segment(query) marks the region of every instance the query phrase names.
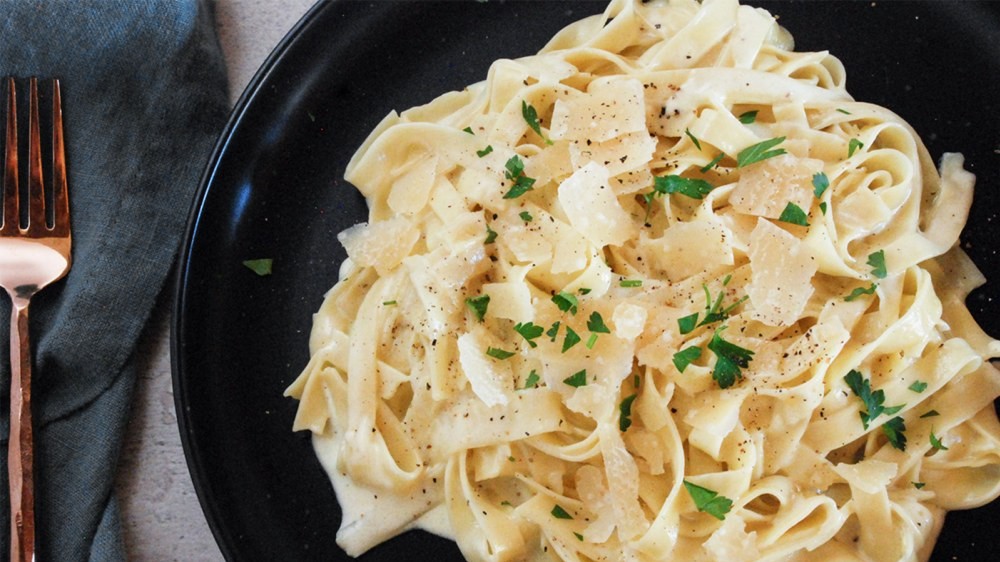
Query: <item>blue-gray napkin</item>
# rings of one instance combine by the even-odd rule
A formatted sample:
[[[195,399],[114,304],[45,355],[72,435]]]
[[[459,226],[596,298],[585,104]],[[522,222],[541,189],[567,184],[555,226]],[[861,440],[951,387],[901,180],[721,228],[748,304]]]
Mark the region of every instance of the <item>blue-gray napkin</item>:
[[[44,290],[31,303],[31,328],[35,353],[33,387],[36,436],[36,527],[39,561],[123,560],[125,556],[112,486],[136,378],[135,346],[173,265],[197,183],[228,112],[225,71],[215,31],[211,3],[194,0],[7,0],[0,4],[0,76],[57,77],[61,79],[73,232],[73,266],[66,279]],[[10,372],[7,341],[10,300],[0,296],[0,437],[0,472],[5,476]],[[0,486],[0,560],[8,553],[8,504],[6,478]],[[27,80],[21,80],[20,91],[26,93]]]

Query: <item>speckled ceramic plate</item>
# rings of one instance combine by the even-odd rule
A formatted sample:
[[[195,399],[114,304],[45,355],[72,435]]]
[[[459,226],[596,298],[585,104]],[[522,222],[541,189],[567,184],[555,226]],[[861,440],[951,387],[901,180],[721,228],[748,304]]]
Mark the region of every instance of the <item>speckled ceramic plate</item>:
[[[346,161],[372,128],[391,108],[403,109],[483,78],[492,59],[532,54],[565,24],[603,9],[603,2],[491,2],[387,2],[337,1],[316,5],[275,51],[244,94],[212,157],[192,213],[180,260],[173,331],[174,382],[179,423],[195,487],[223,553],[230,561],[347,560],[334,541],[340,513],[332,488],[314,456],[308,435],[290,431],[296,403],[281,394],[306,363],[311,316],[332,284],[344,254],[334,238],[337,232],[367,216],[363,201],[342,179]],[[756,3],[771,10],[795,36],[800,50],[829,49],[848,69],[848,87],[855,97],[890,107],[917,127],[936,159],[944,150],[964,152],[968,167],[979,176],[975,207],[963,241],[973,258],[994,282],[971,297],[971,310],[993,335],[1000,330],[1000,271],[994,252],[1000,233],[996,228],[1000,193],[1000,4],[968,2],[895,2],[802,1]],[[949,515],[934,560],[991,560],[1000,549],[1000,506]],[[369,552],[364,561],[461,560],[453,543],[414,531]],[[260,278],[240,263],[252,258],[273,258],[273,275]]]

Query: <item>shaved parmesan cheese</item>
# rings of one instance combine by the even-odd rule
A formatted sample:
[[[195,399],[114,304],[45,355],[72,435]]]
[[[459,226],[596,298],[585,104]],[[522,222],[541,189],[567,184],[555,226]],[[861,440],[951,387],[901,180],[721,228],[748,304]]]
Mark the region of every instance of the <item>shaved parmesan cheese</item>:
[[[630,78],[599,79],[591,83],[588,93],[557,101],[554,107],[550,133],[553,139],[561,139],[600,142],[614,138],[626,133],[645,132],[645,112],[643,86],[639,80]]]
[[[621,245],[635,234],[635,226],[628,213],[622,208],[609,184],[608,168],[592,163],[578,170],[559,186],[558,195],[559,201],[568,216],[573,227],[593,244],[599,248],[609,245]]]
[[[357,224],[339,233],[337,237],[346,250],[352,262],[357,265],[365,267],[374,267],[380,275],[386,275],[398,266],[409,253],[421,234],[419,230],[405,217],[397,216],[387,220]]]
[[[807,212],[811,208],[814,197],[812,182],[813,175],[823,170],[823,161],[813,159],[797,158],[789,154],[769,158],[745,168],[729,198],[730,204],[740,213],[778,219],[788,204],[792,203]]]
[[[714,271],[722,266],[733,265],[732,234],[724,225],[715,222],[699,221],[698,222],[678,223],[666,230],[659,241],[663,251],[654,254],[658,267],[662,268],[670,282],[677,282],[697,274]]]
[[[464,334],[458,338],[459,359],[463,372],[470,383],[473,391],[480,400],[488,406],[504,405],[508,403],[507,393],[513,390],[513,378],[510,363],[496,360],[485,355],[489,345],[484,341],[486,337],[483,331],[477,328],[472,332]]]
[[[747,291],[753,306],[752,317],[771,326],[783,326],[792,324],[799,318],[814,290],[811,281],[817,270],[817,263],[800,240],[767,220],[760,219],[751,235],[749,253],[752,275]]]

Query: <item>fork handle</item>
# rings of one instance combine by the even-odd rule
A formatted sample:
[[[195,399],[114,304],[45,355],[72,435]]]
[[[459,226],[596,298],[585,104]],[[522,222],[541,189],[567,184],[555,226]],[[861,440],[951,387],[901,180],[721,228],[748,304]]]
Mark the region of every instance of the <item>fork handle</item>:
[[[10,331],[11,383],[10,392],[10,431],[8,457],[11,534],[10,539],[10,562],[31,562],[34,558],[35,543],[34,498],[34,460],[33,429],[31,407],[31,355],[29,341],[28,300],[17,296],[11,296],[13,301]]]

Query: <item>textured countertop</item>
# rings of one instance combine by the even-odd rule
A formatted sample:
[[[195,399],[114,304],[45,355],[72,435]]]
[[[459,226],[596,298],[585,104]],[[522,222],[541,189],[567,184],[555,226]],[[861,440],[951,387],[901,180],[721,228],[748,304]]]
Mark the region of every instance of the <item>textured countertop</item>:
[[[121,509],[126,547],[131,561],[172,561],[198,562],[224,560],[208,526],[193,487],[181,446],[174,408],[169,351],[169,318],[173,300],[172,283],[162,296],[139,349],[141,369],[131,418],[123,449],[116,486]],[[274,47],[312,4],[312,0],[217,0],[215,4],[219,37],[226,58],[230,88],[230,100],[234,104],[256,71]]]

